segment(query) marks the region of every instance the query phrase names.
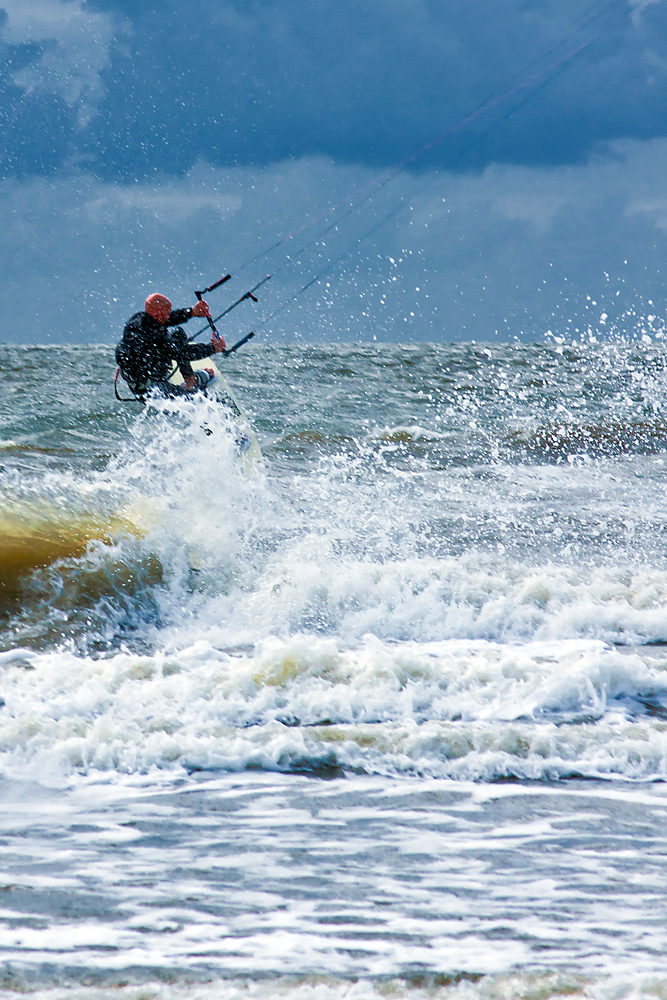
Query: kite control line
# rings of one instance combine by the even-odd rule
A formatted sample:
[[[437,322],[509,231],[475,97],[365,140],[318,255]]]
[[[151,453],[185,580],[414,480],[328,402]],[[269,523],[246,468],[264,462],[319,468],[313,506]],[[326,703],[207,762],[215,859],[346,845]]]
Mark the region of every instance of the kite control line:
[[[271,278],[271,275],[267,275],[220,314],[213,319],[207,318],[208,327],[217,334],[214,324],[224,317],[244,301],[250,299],[257,304],[258,300],[254,293]],[[207,289],[195,292],[196,296],[200,299],[204,292],[209,291],[226,281],[230,274],[226,278]],[[188,340],[193,341],[203,332],[208,328],[204,327],[191,336]]]
[[[204,294],[213,290],[221,285],[231,278],[231,274],[228,274],[221,279],[205,289],[194,291],[198,301],[202,301],[203,296]],[[207,318],[208,326],[216,337],[220,336],[216,328],[210,314]]]
[[[213,284],[201,290],[195,292],[195,295],[200,299],[205,294],[215,289],[227,281],[231,279],[232,275],[228,273],[228,274]]]
[[[230,348],[222,352],[226,358],[235,352],[246,343],[255,336],[254,330],[249,333],[236,343]]]

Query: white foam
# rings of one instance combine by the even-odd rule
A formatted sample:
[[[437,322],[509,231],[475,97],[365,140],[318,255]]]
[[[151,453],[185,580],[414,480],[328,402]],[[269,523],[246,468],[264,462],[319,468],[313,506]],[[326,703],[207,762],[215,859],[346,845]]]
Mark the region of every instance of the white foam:
[[[119,535],[115,544],[92,543],[85,557],[49,571],[55,580],[81,578],[80,590],[104,577],[105,567],[159,565],[158,580],[143,582],[154,616],[131,622],[136,634],[158,650],[148,657],[126,650],[100,660],[60,650],[33,657],[30,672],[11,669],[11,650],[0,685],[0,751],[6,772],[32,774],[196,768],[335,768],[489,779],[503,775],[550,777],[575,773],[645,779],[665,775],[665,737],[661,716],[667,704],[664,659],[620,655],[603,642],[664,639],[667,571],[638,564],[594,567],[554,560],[533,565],[470,545],[462,554],[433,555],[418,531],[419,518],[433,507],[419,474],[388,468],[368,451],[324,461],[315,469],[280,482],[249,474],[238,458],[232,422],[224,409],[202,396],[191,400],[153,401],[133,423],[131,443],[98,477],[80,487],[115,489],[146,534],[139,539]],[[126,624],[125,606],[111,575],[94,608],[116,646]],[[517,491],[553,490],[554,469],[526,473]],[[463,496],[459,480],[439,477],[447,485],[437,498]]]
[[[599,642],[575,641],[512,645],[462,640],[431,643],[384,643],[370,636],[352,649],[333,640],[304,635],[285,640],[269,637],[248,653],[229,653],[202,639],[187,648],[145,656],[122,653],[99,660],[56,651],[32,658],[30,672],[7,665],[0,686],[6,705],[0,711],[0,757],[4,774],[36,778],[99,771],[148,772],[155,768],[240,770],[251,766],[279,770],[330,767],[378,773],[415,774],[487,780],[506,775],[542,779],[574,774],[643,780],[667,776],[667,726],[659,715],[667,701],[665,659],[647,663],[637,655],[622,655]],[[644,704],[654,707],[659,716],[642,714]]]

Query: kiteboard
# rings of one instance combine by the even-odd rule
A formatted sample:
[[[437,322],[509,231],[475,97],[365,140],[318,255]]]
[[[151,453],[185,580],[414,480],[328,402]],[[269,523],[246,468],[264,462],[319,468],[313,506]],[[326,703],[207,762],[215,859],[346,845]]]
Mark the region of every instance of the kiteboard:
[[[191,361],[191,365],[194,371],[209,369],[213,370],[215,377],[206,387],[203,391],[211,398],[215,399],[229,411],[235,430],[235,440],[240,455],[242,455],[248,468],[264,465],[264,459],[255,433],[247,417],[228,383],[219,370],[212,357],[205,358]],[[182,384],[184,378],[175,364],[175,370],[170,377],[169,381],[176,386]]]

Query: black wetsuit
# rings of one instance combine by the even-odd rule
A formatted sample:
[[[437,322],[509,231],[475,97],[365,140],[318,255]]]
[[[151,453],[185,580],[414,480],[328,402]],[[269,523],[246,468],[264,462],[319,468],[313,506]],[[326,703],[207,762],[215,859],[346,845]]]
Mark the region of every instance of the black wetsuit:
[[[136,395],[142,396],[151,388],[156,386],[169,395],[179,391],[168,382],[175,362],[184,378],[194,373],[190,361],[211,356],[215,353],[214,345],[189,343],[184,331],[179,327],[171,332],[167,328],[186,322],[192,317],[191,309],[172,310],[166,324],[161,324],[146,312],[138,312],[126,323],[121,341],[116,348],[116,361],[125,380]]]

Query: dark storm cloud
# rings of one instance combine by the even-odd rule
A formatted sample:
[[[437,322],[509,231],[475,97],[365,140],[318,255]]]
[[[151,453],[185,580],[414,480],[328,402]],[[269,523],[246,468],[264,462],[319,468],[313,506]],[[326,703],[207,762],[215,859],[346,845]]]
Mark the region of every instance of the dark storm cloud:
[[[171,0],[156,4],[132,0],[71,1],[61,7],[114,26],[111,38],[103,39],[104,59],[91,58],[101,44],[72,56],[88,75],[88,86],[75,97],[59,84],[57,54],[63,41],[13,41],[5,55],[32,68],[32,86],[5,62],[2,86],[4,156],[0,164],[6,172],[42,172],[72,162],[85,162],[99,177],[125,179],[184,173],[201,157],[218,166],[263,165],[291,157],[321,155],[374,167],[393,163],[446,130],[492,95],[551,64],[580,43],[597,39],[574,59],[439,145],[422,163],[457,171],[481,168],[493,162],[544,165],[583,161],[595,145],[620,138],[649,138],[667,134],[667,5],[654,3],[630,17],[627,0],[466,0],[308,0],[222,2],[218,0]]]

